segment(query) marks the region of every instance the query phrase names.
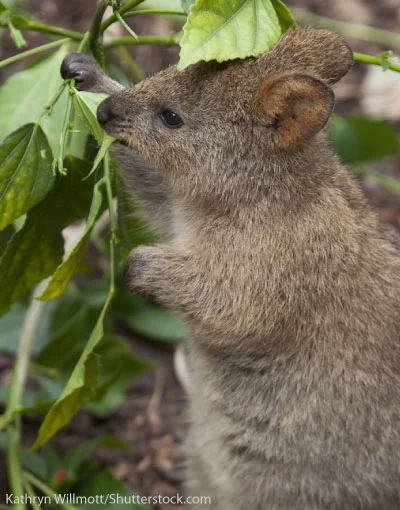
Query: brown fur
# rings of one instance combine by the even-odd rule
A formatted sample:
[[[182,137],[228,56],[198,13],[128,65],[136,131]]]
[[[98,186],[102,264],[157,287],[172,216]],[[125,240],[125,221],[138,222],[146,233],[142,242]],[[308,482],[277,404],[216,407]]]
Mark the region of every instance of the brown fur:
[[[179,312],[187,326],[190,371],[193,383],[190,398],[191,427],[188,439],[188,493],[212,496],[211,510],[398,510],[400,502],[400,258],[350,174],[331,151],[322,128],[333,106],[330,87],[351,68],[351,53],[338,35],[309,28],[288,31],[273,50],[258,58],[222,64],[199,63],[182,72],[170,68],[134,87],[112,95],[100,108],[105,129],[128,144],[147,164],[149,183],[139,158],[124,147],[125,171],[137,197],[161,231],[168,233],[168,243],[134,249],[128,262],[129,286],[135,291],[153,296],[161,303]],[[180,113],[184,125],[178,129],[167,129],[158,116],[165,107]],[[107,78],[103,78],[103,89],[108,90]],[[152,184],[157,188],[149,199]]]

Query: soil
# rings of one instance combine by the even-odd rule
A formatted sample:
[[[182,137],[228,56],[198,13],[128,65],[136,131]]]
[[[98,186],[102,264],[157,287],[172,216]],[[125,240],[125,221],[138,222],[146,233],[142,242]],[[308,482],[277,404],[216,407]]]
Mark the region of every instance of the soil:
[[[134,446],[134,453],[122,453],[118,451],[98,449],[93,457],[112,470],[114,474],[142,495],[173,495],[182,491],[182,470],[183,458],[181,445],[185,435],[186,424],[185,413],[185,394],[176,377],[173,366],[173,351],[170,346],[135,337],[121,326],[120,332],[130,339],[132,353],[139,357],[158,362],[158,367],[137,379],[128,392],[126,400],[113,415],[103,419],[97,418],[82,410],[58,436],[58,449],[66,451],[72,446],[103,434],[113,434],[127,441]],[[287,2],[289,6],[303,7],[324,16],[350,21],[366,23],[378,27],[396,31],[399,25],[400,11],[397,0],[339,0],[331,4],[317,0],[293,0]],[[30,0],[30,9],[43,21],[82,31],[88,27],[95,8],[95,1]],[[372,206],[380,213],[387,224],[400,232],[400,199],[380,189],[372,182],[365,180],[361,183]],[[128,49],[147,75],[177,61],[177,50],[173,48],[141,48]],[[365,72],[365,66],[357,65],[346,79],[346,84],[353,92],[337,102],[338,113],[360,113],[360,84]],[[131,24],[137,32],[167,35],[171,29],[170,21],[147,18]],[[379,170],[400,180],[400,154],[379,164]],[[39,421],[29,418],[24,421],[24,441],[28,446],[35,437]],[[7,490],[5,459],[0,453],[0,503]],[[351,41],[357,51],[378,53],[385,49],[374,44]],[[2,40],[2,59],[15,53],[15,47],[6,35]],[[4,80],[8,74],[17,71],[23,64],[19,63],[1,70],[0,79]],[[45,41],[42,35],[31,33],[28,38],[33,46]],[[2,358],[0,365],[0,370],[10,370],[10,361]],[[156,506],[160,510],[168,510],[171,506]]]

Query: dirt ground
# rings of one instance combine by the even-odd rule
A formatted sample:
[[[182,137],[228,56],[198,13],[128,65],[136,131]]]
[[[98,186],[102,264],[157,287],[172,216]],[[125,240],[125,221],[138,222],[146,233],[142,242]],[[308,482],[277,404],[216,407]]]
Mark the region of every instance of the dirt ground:
[[[133,384],[124,403],[113,416],[103,419],[97,418],[82,410],[59,436],[58,443],[62,451],[85,440],[103,434],[113,434],[131,443],[135,449],[133,454],[99,449],[93,456],[111,469],[122,480],[142,495],[173,495],[182,491],[182,460],[181,445],[185,435],[185,394],[178,382],[173,367],[173,350],[168,345],[134,337],[121,327],[120,332],[131,339],[132,352],[138,357],[158,362],[158,368],[144,375]],[[400,17],[399,0],[340,0],[330,3],[319,0],[292,0],[287,2],[289,6],[303,7],[318,14],[342,20],[362,23],[398,32]],[[95,1],[30,0],[31,9],[41,20],[82,31],[88,27],[95,7]],[[338,88],[337,112],[342,113],[363,113],[361,102],[363,81],[366,73],[366,66],[356,64],[354,69]],[[377,188],[373,182],[366,180],[362,185],[373,207],[377,209],[386,223],[400,232],[400,199]],[[147,75],[177,61],[177,50],[173,48],[145,48],[130,49],[133,56]],[[169,22],[165,20],[147,18],[131,24],[137,32],[167,35],[171,29]],[[400,180],[400,154],[374,166],[380,170]],[[379,45],[350,40],[355,50],[377,54],[386,49]],[[36,434],[38,420],[26,419],[24,425],[24,439],[28,445]],[[5,459],[0,459],[0,496],[6,492]],[[15,51],[11,42],[6,38],[2,42],[2,58],[12,55]],[[0,80],[3,81],[9,72],[14,72],[21,64],[2,70]],[[33,45],[43,41],[42,35],[30,34],[29,40]],[[167,510],[173,507],[161,506],[157,510]]]

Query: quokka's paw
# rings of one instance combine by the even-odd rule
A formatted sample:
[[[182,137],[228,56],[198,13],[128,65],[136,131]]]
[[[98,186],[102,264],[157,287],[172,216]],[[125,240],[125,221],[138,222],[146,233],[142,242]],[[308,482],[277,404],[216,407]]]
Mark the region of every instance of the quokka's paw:
[[[158,265],[160,265],[159,260],[159,254],[156,247],[148,246],[139,246],[132,251],[127,261],[125,268],[125,280],[130,290],[144,297],[150,297],[154,298],[154,280],[157,276]]]
[[[60,71],[63,79],[74,78],[76,88],[81,91],[89,91],[94,88],[97,83],[99,76],[101,76],[102,72],[95,60],[90,56],[79,53],[69,53],[62,62]]]

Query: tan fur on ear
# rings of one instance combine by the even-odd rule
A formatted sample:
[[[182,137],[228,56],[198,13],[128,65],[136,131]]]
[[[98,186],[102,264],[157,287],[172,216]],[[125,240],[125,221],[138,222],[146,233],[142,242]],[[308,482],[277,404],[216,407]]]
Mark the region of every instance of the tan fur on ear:
[[[273,143],[276,148],[287,150],[293,149],[314,135],[322,129],[328,120],[334,105],[334,96],[332,90],[321,81],[311,76],[300,74],[289,73],[283,75],[270,77],[262,84],[257,95],[257,101],[261,107],[261,121],[264,125],[273,129]]]
[[[263,64],[274,70],[283,71],[300,71],[320,78],[328,84],[333,84],[340,80],[351,68],[353,63],[353,54],[350,47],[339,34],[330,31],[311,28],[295,28],[287,31],[272,50],[261,57]]]

